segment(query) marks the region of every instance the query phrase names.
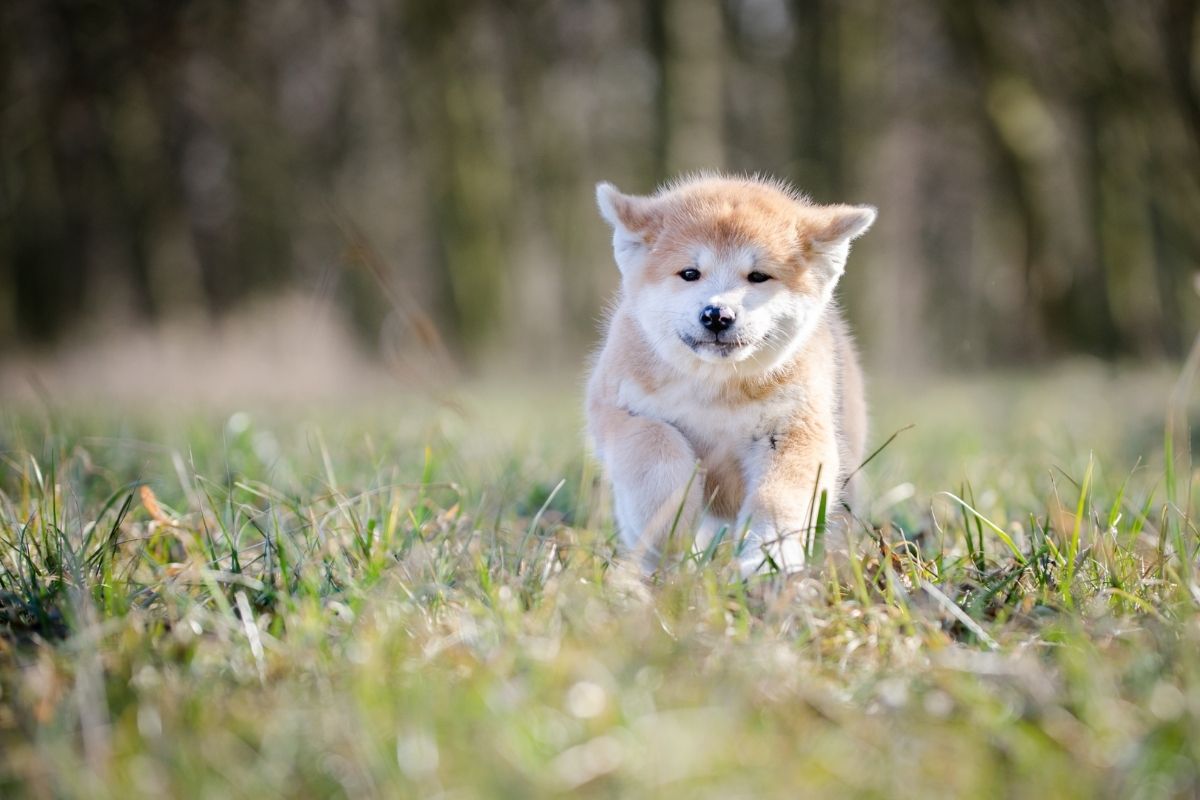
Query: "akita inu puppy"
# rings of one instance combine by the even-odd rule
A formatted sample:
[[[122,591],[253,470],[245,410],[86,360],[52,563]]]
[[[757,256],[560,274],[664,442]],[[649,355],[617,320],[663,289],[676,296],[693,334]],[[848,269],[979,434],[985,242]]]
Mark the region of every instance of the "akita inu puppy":
[[[620,541],[650,569],[657,564],[668,533],[698,533],[697,546],[703,547],[723,528],[732,539],[745,575],[772,563],[789,572],[803,566],[806,539],[818,516],[816,506],[823,491],[832,513],[847,476],[862,462],[866,432],[866,413],[861,372],[853,341],[833,296],[853,239],[867,231],[877,215],[873,206],[814,205],[782,184],[750,178],[703,176],[679,181],[650,196],[627,196],[606,182],[596,186],[600,214],[613,227],[614,254],[623,279],[587,389],[588,432],[613,488]]]

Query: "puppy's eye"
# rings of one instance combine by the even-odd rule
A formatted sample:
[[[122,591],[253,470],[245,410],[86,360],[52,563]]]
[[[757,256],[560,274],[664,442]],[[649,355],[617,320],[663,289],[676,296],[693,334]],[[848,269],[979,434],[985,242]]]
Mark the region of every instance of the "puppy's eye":
[[[686,268],[677,274],[685,281],[691,282],[700,279],[700,271],[694,268]]]
[[[762,283],[771,280],[771,276],[761,272],[753,271],[747,276],[749,281],[752,283]]]

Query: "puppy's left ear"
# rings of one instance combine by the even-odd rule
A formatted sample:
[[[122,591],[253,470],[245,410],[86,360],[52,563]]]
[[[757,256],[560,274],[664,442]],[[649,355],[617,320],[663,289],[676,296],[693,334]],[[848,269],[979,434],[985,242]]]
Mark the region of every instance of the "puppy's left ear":
[[[808,258],[832,279],[836,280],[844,271],[850,248],[851,241],[866,232],[874,222],[878,212],[874,207],[865,205],[832,205],[806,208],[801,217],[798,230],[801,241],[805,243]]]
[[[820,221],[811,232],[811,239],[815,242],[831,245],[850,242],[865,233],[873,224],[877,216],[877,209],[869,205],[834,205],[823,207]]]
[[[648,250],[658,235],[662,222],[662,214],[659,202],[656,198],[622,194],[612,183],[602,182],[596,186],[597,204],[601,215],[613,229],[613,239],[614,257],[623,275],[627,275],[641,268]]]

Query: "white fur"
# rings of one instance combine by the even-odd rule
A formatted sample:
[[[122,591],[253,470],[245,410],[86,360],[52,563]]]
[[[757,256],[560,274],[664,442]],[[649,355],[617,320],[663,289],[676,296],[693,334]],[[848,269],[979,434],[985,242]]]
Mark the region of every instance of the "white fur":
[[[743,247],[731,252],[720,252],[698,245],[694,262],[702,277],[694,282],[681,281],[655,285],[629,292],[635,317],[652,346],[665,361],[705,382],[770,372],[788,361],[811,333],[832,295],[849,247],[845,244],[839,256],[835,248],[823,273],[829,276],[820,298],[780,290],[778,280],[755,284],[747,282],[746,273],[759,268],[755,251]],[[737,319],[732,332],[744,345],[727,354],[703,347],[695,352],[684,339],[703,340],[709,336],[700,321],[700,313],[709,304],[731,308]],[[626,283],[631,283],[635,275],[627,272]],[[761,265],[769,274],[770,265]]]
[[[686,461],[628,481],[624,475],[613,475],[618,529],[626,546],[637,548],[646,525],[648,498],[671,497],[667,508],[673,515],[681,506],[685,495],[677,489],[689,480],[699,487],[705,470],[728,469],[731,463],[742,475],[746,487],[754,487],[761,478],[773,434],[787,426],[797,406],[803,402],[803,386],[793,386],[763,402],[730,407],[720,402],[714,383],[697,376],[689,376],[649,395],[633,381],[622,381],[618,397],[623,407],[636,414],[660,420],[681,431],[692,447],[696,461]],[[727,537],[740,538],[739,559],[744,575],[763,569],[767,552],[781,569],[792,571],[803,566],[803,551],[797,522],[794,529],[776,530],[779,520],[752,519],[749,508],[744,507],[736,517],[721,517],[706,511],[699,520],[680,519],[679,528],[689,524],[696,529],[695,547],[702,550],[724,527]],[[652,561],[658,553],[649,551],[644,555]]]

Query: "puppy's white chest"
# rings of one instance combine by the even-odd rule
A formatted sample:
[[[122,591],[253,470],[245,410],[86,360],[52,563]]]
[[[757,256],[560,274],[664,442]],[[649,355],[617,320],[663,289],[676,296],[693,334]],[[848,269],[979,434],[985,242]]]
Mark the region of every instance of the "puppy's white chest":
[[[620,398],[623,405],[632,412],[667,421],[684,433],[702,458],[709,454],[719,453],[731,455],[743,454],[755,442],[780,430],[793,415],[800,399],[792,393],[782,392],[760,400],[728,401],[717,392],[698,384],[683,382],[669,384],[653,392],[647,392],[635,383],[627,382],[621,386]]]

